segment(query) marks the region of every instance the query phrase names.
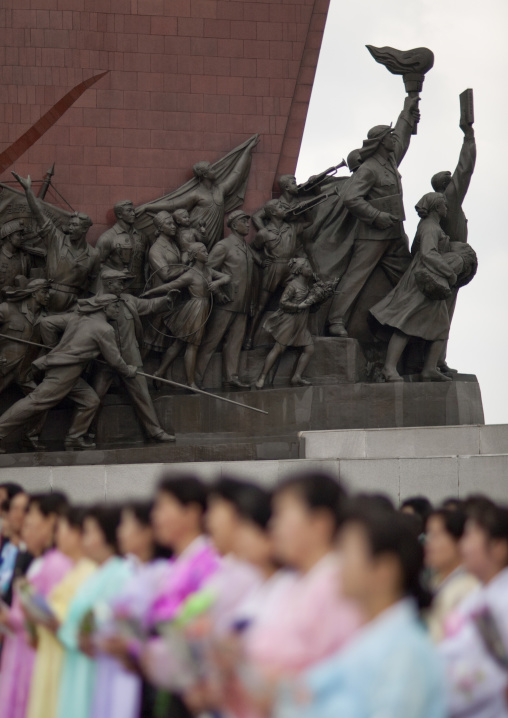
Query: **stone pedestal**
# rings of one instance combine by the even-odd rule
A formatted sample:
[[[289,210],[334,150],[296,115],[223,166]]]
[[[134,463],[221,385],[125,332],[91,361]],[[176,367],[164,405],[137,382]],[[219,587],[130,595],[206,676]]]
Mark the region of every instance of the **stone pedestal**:
[[[307,431],[482,424],[484,420],[480,389],[475,376],[457,374],[453,382],[423,383],[410,376],[404,384],[365,383],[365,362],[358,342],[352,339],[316,338],[316,350],[306,373],[313,386],[297,388],[288,385],[298,354],[297,350],[288,350],[282,359],[273,386],[258,390],[224,393],[221,389],[221,355],[214,355],[205,379],[205,386],[217,394],[266,411],[266,415],[188,391],[168,388],[153,392],[154,406],[164,429],[176,433],[177,441],[174,445],[145,444],[144,436],[129,398],[120,383],[105,397],[95,428],[98,451],[88,453],[87,463],[119,463],[182,462],[228,460],[290,459],[298,457],[298,432]],[[65,401],[50,413],[41,437],[49,450],[46,455],[16,454],[16,465],[83,463],[83,455],[63,452],[63,440],[70,422],[73,404]],[[269,347],[259,347],[242,355],[242,375],[253,381],[259,374]],[[0,395],[0,413],[18,397],[13,390]],[[180,357],[173,368],[173,379],[185,382],[183,361]],[[11,435],[5,445],[15,450],[20,433]],[[12,458],[0,457],[0,465],[12,465]],[[109,452],[100,459],[101,451]]]
[[[474,492],[483,492],[497,501],[508,502],[508,425],[490,426],[462,426],[305,432],[301,435],[300,458],[272,460],[229,460],[210,453],[208,459],[194,463],[170,462],[168,448],[122,449],[73,453],[54,452],[38,455],[21,454],[5,455],[0,458],[2,480],[19,482],[29,491],[64,490],[75,502],[124,501],[130,498],[149,498],[162,472],[172,471],[185,475],[195,474],[206,482],[231,473],[242,480],[248,480],[270,487],[293,472],[308,469],[325,471],[344,482],[352,492],[368,491],[385,492],[397,504],[406,497],[421,493],[436,503],[452,496],[463,498]],[[149,453],[151,461],[142,463]]]

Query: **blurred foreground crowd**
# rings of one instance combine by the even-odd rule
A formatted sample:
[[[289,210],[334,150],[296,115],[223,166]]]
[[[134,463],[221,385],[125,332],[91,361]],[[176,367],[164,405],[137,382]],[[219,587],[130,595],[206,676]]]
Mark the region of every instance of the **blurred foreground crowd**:
[[[0,673],[0,718],[186,718],[194,715],[233,718],[504,718],[508,716],[508,509],[479,494],[462,501],[453,498],[434,508],[422,497],[406,500],[399,509],[385,495],[365,494],[350,497],[337,481],[323,473],[314,472],[290,476],[272,491],[224,476],[208,487],[192,476],[168,474],[161,478],[153,501],[76,507],[60,492],[27,495],[19,485],[0,484],[2,540],[0,559],[0,629],[3,639]]]

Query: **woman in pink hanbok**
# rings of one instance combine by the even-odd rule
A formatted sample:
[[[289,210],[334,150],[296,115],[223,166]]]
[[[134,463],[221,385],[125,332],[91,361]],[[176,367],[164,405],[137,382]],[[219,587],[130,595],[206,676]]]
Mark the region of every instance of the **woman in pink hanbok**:
[[[243,628],[241,651],[233,667],[233,679],[226,693],[226,701],[235,714],[243,718],[260,716],[270,712],[279,680],[292,676],[336,652],[346,644],[360,626],[361,618],[353,604],[341,596],[340,558],[335,551],[334,542],[345,494],[340,485],[330,476],[316,472],[297,476],[286,481],[275,492],[271,523],[271,540],[275,559],[293,571],[281,571],[269,576],[260,592],[244,608],[243,616],[239,614],[239,629]],[[270,562],[266,556],[264,564],[269,568]]]
[[[318,473],[309,473],[289,479],[277,489],[273,503],[273,536],[277,558],[285,565],[293,568],[295,572],[272,605],[270,612],[263,613],[255,623],[247,639],[246,650],[253,665],[266,676],[298,672],[335,652],[352,637],[360,624],[360,616],[351,602],[343,598],[340,591],[340,560],[335,551],[334,542],[345,494],[340,485],[330,476]]]
[[[61,494],[57,492],[50,494],[39,494],[31,496],[23,528],[23,538],[28,551],[35,557],[26,574],[27,580],[37,594],[47,597],[53,587],[61,581],[72,565],[68,558],[53,548],[57,517],[66,503],[66,498]],[[4,644],[0,674],[0,718],[25,718],[35,657],[35,651],[31,644],[35,629],[25,618],[21,605],[19,593],[15,590],[12,609],[0,612],[0,621],[10,633]]]
[[[109,649],[118,659],[135,668],[156,688],[166,689],[170,678],[172,661],[165,639],[158,636],[157,631],[161,626],[170,624],[178,615],[186,600],[199,591],[210,579],[220,566],[220,558],[203,531],[203,521],[206,508],[207,490],[198,479],[187,476],[163,478],[159,484],[152,519],[156,541],[173,552],[171,565],[158,590],[151,595],[142,622],[147,634],[153,636],[148,640],[127,639],[118,633],[111,639]],[[164,715],[165,705],[170,716],[189,716],[184,702],[178,694],[168,695],[164,693],[152,696],[158,707],[158,715]]]

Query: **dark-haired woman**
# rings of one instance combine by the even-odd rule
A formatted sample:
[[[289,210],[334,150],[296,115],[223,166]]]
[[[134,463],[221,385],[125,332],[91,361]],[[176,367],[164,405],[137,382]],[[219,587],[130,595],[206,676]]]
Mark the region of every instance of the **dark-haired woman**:
[[[36,660],[31,684],[27,718],[55,718],[58,705],[59,688],[64,654],[61,643],[57,640],[55,634],[61,622],[65,620],[69,606],[80,587],[92,574],[96,569],[96,564],[84,555],[82,539],[85,510],[80,508],[69,508],[58,520],[56,535],[56,543],[58,550],[71,561],[71,568],[62,580],[55,585],[48,597],[48,602],[56,619],[45,624],[37,625],[37,647]]]
[[[340,532],[339,541],[342,564],[341,592],[360,606],[367,622],[349,644],[335,656],[305,673],[300,681],[282,690],[275,716],[297,718],[412,718],[446,718],[445,695],[441,669],[436,652],[420,622],[417,609],[418,603],[426,605],[426,597],[418,581],[423,565],[423,552],[414,528],[407,517],[366,504],[365,500],[347,518]]]
[[[426,620],[432,639],[437,643],[444,639],[446,621],[454,609],[473,591],[478,588],[479,583],[476,577],[466,571],[462,564],[462,557],[460,551],[460,541],[463,535],[466,521],[466,516],[461,510],[455,510],[440,509],[432,512],[426,522],[425,561],[426,567],[432,572],[431,585],[434,593],[434,597],[431,609],[426,613]]]
[[[131,564],[118,556],[117,531],[120,520],[120,510],[114,507],[105,507],[99,506],[88,509],[84,520],[83,545],[85,555],[98,565],[98,569],[80,588],[70,605],[65,620],[59,628],[57,635],[63,645],[65,653],[60,689],[57,717],[62,718],[90,718],[96,673],[96,662],[90,658],[93,654],[92,637],[96,625],[102,620],[108,604],[122,589],[131,574]]]
[[[249,634],[249,653],[253,666],[261,673],[268,676],[299,671],[335,652],[353,635],[360,623],[360,617],[353,605],[342,597],[340,590],[340,566],[335,550],[335,541],[340,515],[345,498],[345,491],[331,476],[317,473],[309,473],[286,481],[274,493],[272,527],[275,557],[281,564],[293,569],[294,573],[272,603],[270,611],[265,611],[258,618]]]
[[[206,587],[216,595],[211,615],[214,635],[218,637],[227,634],[230,630],[234,621],[235,612],[248,595],[260,585],[262,578],[257,568],[240,556],[238,550],[238,541],[243,525],[242,514],[246,511],[255,511],[259,496],[268,496],[268,504],[270,500],[269,495],[257,486],[233,478],[225,477],[216,482],[212,487],[210,492],[206,517],[207,528],[214,546],[222,558],[221,565]]]
[[[480,581],[482,587],[467,597],[447,623],[447,637],[439,646],[439,651],[446,663],[446,681],[448,696],[449,718],[508,718],[508,507],[497,506],[484,500],[472,503],[461,544],[461,551],[465,568]]]
[[[141,676],[131,671],[126,671],[120,660],[125,649],[123,637],[127,631],[142,636],[147,630],[144,620],[153,596],[161,593],[168,577],[169,565],[168,560],[169,552],[156,544],[151,519],[153,502],[131,502],[122,509],[121,521],[118,530],[118,541],[121,554],[133,563],[133,572],[123,589],[111,602],[111,619],[104,625],[98,642],[102,653],[99,665],[92,710],[93,718],[135,718],[147,715],[146,705],[150,699],[149,687],[142,685]]]
[[[189,597],[201,590],[219,568],[220,558],[204,533],[204,518],[207,502],[207,489],[195,476],[171,476],[161,478],[158,488],[152,517],[155,539],[162,546],[172,551],[173,558],[162,587],[150,597],[150,605],[144,618],[144,626],[155,635],[157,625],[171,622]],[[176,691],[171,671],[168,666],[172,665],[172,658],[168,653],[166,642],[161,638],[155,637],[144,643],[132,641],[125,648],[124,658],[138,665],[146,679],[158,689]],[[174,693],[168,701],[168,716],[190,716],[181,698]]]
[[[249,492],[243,495],[238,503],[235,549],[239,558],[256,569],[261,579],[238,606],[234,612],[229,634],[218,648],[223,663],[221,674],[222,683],[220,703],[226,714],[246,718],[255,718],[262,714],[265,691],[271,692],[271,681],[258,680],[257,670],[252,668],[253,659],[250,653],[250,637],[255,630],[256,624],[265,614],[269,615],[273,604],[277,605],[279,593],[284,594],[293,577],[290,571],[280,570],[280,565],[275,556],[274,542],[269,526],[272,517],[271,494],[260,487],[254,486]],[[255,677],[254,683],[246,678],[250,675]]]
[[[46,598],[56,584],[60,582],[71,567],[71,561],[59,551],[54,549],[55,531],[58,517],[66,503],[65,497],[57,491],[52,494],[37,494],[30,497],[27,513],[23,523],[22,538],[28,551],[34,558],[26,574],[26,578],[36,593]],[[4,718],[25,718],[35,656],[31,640],[25,631],[26,623],[19,596],[19,592],[15,590],[12,609],[4,614],[0,609],[0,622],[7,624],[13,633],[5,642],[0,673],[0,715]]]

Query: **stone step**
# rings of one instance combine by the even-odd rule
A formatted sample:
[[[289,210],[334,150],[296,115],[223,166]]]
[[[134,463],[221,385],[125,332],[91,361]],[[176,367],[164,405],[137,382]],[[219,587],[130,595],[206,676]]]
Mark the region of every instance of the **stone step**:
[[[484,421],[480,390],[476,380],[462,380],[446,383],[427,383],[405,382],[401,384],[339,383],[298,388],[289,387],[227,393],[223,396],[268,411],[267,416],[202,396],[187,394],[163,394],[154,399],[155,408],[163,426],[168,428],[174,426],[177,432],[188,434],[234,433],[238,436],[268,436],[314,430],[447,425],[478,424]],[[98,435],[102,443],[120,443],[123,435],[125,441],[142,441],[141,430],[127,396],[118,395],[109,397],[101,412],[98,427]]]
[[[64,451],[62,441],[48,441],[45,452],[24,452],[0,454],[0,470],[11,467],[68,466],[111,464],[175,464],[187,462],[240,461],[250,460],[297,459],[299,447],[297,434],[250,437],[241,437],[226,434],[188,435],[176,434],[176,443],[145,443],[116,445],[98,444],[96,449],[81,451]]]
[[[347,430],[307,431],[300,433],[300,456],[310,459],[358,459],[435,457],[508,453],[508,425],[488,425],[479,424],[466,426],[437,426]]]

